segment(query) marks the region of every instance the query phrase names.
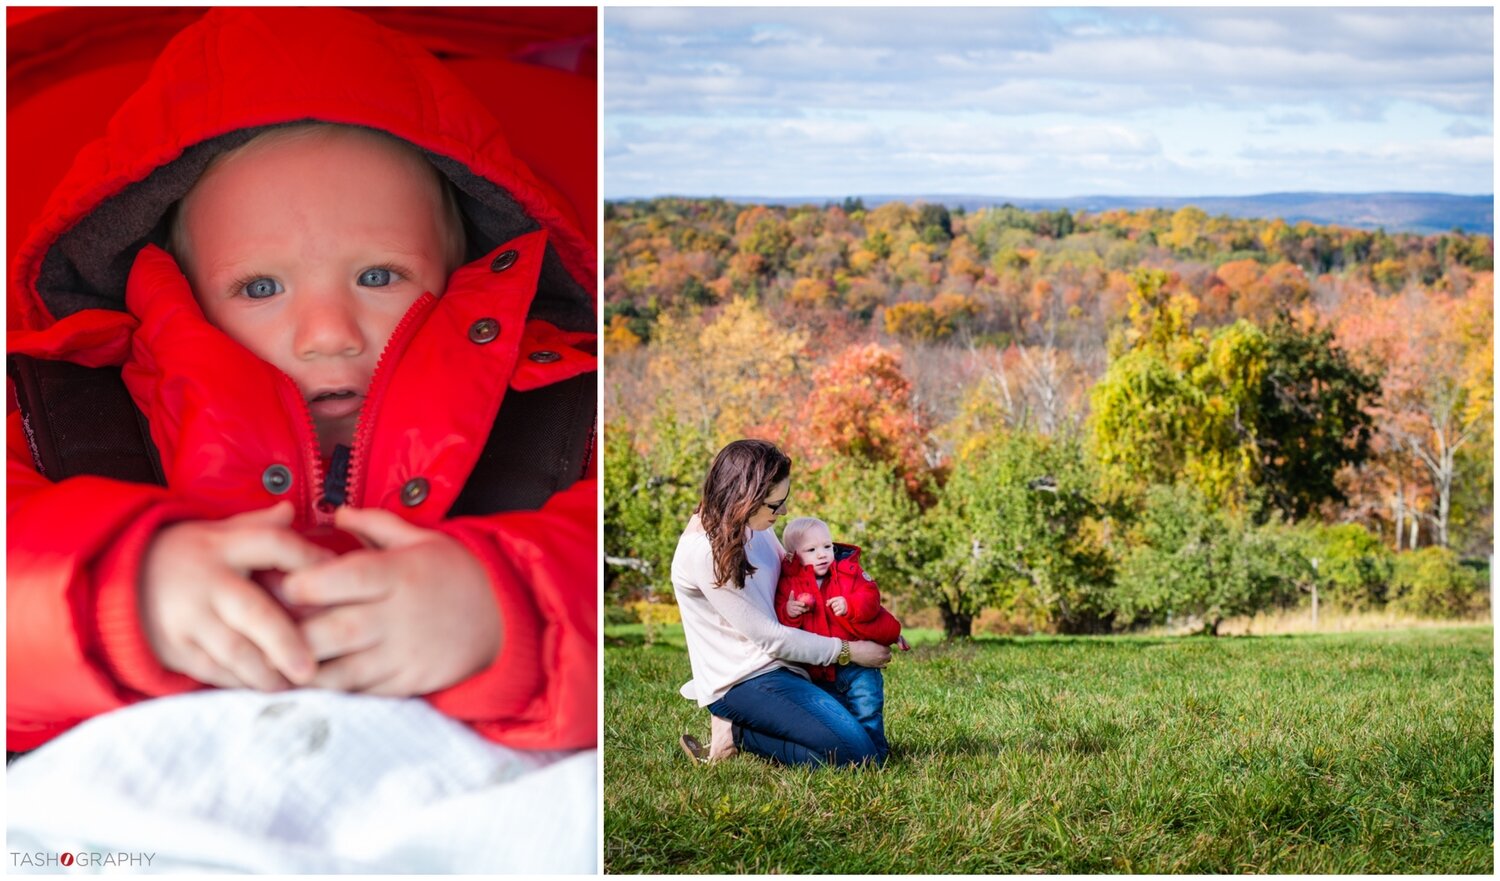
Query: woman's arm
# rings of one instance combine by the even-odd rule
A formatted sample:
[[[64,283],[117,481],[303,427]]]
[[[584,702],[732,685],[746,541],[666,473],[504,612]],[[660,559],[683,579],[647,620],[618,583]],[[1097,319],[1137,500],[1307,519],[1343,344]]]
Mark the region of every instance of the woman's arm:
[[[703,595],[711,607],[732,627],[754,645],[773,657],[793,662],[825,665],[835,662],[840,650],[840,640],[830,637],[820,636],[784,626],[772,618],[746,595],[745,590],[731,586],[711,587],[702,588]]]

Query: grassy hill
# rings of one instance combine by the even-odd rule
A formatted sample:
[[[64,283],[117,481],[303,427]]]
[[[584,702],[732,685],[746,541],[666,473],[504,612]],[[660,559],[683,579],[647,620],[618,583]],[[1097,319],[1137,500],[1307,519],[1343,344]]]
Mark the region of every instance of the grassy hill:
[[[691,675],[679,628],[646,647],[638,627],[610,628],[606,633],[605,868],[609,873],[1427,873],[1490,874],[1493,869],[1493,630],[1487,627],[1241,638],[1035,637],[944,644],[928,633],[887,669],[887,730],[894,752],[883,769],[791,770],[746,755],[711,766],[691,766],[675,745],[685,730],[706,736],[708,715],[675,691]]]

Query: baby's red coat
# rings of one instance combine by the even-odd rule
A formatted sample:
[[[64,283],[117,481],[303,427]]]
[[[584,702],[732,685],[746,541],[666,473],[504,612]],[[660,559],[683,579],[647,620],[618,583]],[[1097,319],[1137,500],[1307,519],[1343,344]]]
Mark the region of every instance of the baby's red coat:
[[[812,566],[801,563],[791,552],[783,561],[775,598],[776,613],[782,624],[822,635],[851,640],[869,640],[885,645],[897,643],[902,626],[893,615],[882,607],[877,583],[864,572],[859,562],[860,548],[851,545],[835,544],[836,559],[821,590]],[[812,609],[795,618],[788,617],[786,610],[788,599],[805,593],[818,599]],[[814,678],[831,682],[834,677],[834,667],[813,665],[808,668]],[[847,615],[837,615],[828,608],[827,602],[834,597],[844,597],[848,606]]]
[[[305,405],[290,380],[206,323],[173,259],[151,246],[136,257],[126,292],[127,311],[90,307],[55,320],[37,284],[49,247],[96,207],[198,141],[241,128],[305,118],[377,127],[458,163],[508,192],[534,224],[455,273],[443,297],[419,299],[387,348],[366,416],[348,503],[389,509],[413,522],[447,532],[475,554],[490,574],[505,628],[500,655],[484,672],[427,698],[435,707],[498,742],[531,749],[593,746],[597,728],[597,481],[593,471],[535,511],[444,519],[474,465],[506,391],[534,389],[596,370],[592,333],[567,331],[527,317],[548,245],[571,281],[596,299],[593,245],[578,232],[555,194],[511,156],[493,118],[427,55],[353,12],[325,9],[212,11],[167,47],[146,85],[121,107],[104,138],[82,151],[18,253],[10,287],[24,325],[7,336],[8,351],[93,366],[118,365],[161,456],[167,489],[87,476],[54,483],[35,470],[18,413],[8,417],[7,733],[9,750],[35,747],[87,718],[147,697],[189,691],[202,686],[159,665],[144,637],[137,610],[136,577],[147,542],[159,527],[181,519],[222,517],[292,498],[301,526],[329,519],[314,503],[321,493],[321,466]],[[291,468],[292,492],[273,496],[261,480],[272,463]],[[429,495],[413,508],[400,503],[400,489],[415,476],[427,479]],[[468,330],[480,317],[498,320],[500,336],[484,345],[470,341]],[[504,271],[490,271],[494,255],[513,248],[520,257]]]

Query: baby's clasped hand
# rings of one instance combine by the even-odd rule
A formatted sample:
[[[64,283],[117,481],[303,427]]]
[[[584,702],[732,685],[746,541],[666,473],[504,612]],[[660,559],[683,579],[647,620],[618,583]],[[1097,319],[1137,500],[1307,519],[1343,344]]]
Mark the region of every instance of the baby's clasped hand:
[[[271,692],[311,681],[316,663],[307,643],[288,613],[264,590],[249,580],[248,572],[263,569],[295,570],[330,559],[333,553],[306,541],[290,529],[294,513],[290,502],[216,521],[186,521],[165,527],[153,538],[143,558],[140,594],[141,622],[147,641],[164,667],[208,684],[226,688],[245,687]]]
[[[442,532],[410,524],[391,512],[378,509],[339,508],[334,525],[362,538],[370,546],[288,574],[281,588],[286,600],[299,605],[328,607],[300,622],[302,633],[320,665],[309,685],[336,690],[402,697],[430,693],[458,683],[491,664],[501,648],[501,621],[487,572],[478,559],[453,538]]]

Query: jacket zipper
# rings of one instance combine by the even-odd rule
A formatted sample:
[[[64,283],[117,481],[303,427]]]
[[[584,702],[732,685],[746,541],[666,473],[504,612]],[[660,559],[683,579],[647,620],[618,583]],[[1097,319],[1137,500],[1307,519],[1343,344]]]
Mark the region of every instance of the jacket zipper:
[[[405,313],[386,342],[378,359],[364,403],[357,418],[351,452],[347,459],[348,478],[345,484],[344,502],[361,506],[364,499],[365,460],[368,455],[369,438],[367,426],[373,422],[373,415],[389,383],[388,363],[393,352],[404,348],[406,335],[438,300],[429,293],[424,293]]]
[[[291,395],[298,401],[302,418],[299,433],[304,457],[311,479],[310,490],[306,498],[305,510],[309,511],[311,522],[315,525],[328,525],[332,523],[332,508],[325,512],[318,503],[322,499],[324,477],[315,422],[310,409],[295,381],[282,371],[279,376],[291,391]]]

